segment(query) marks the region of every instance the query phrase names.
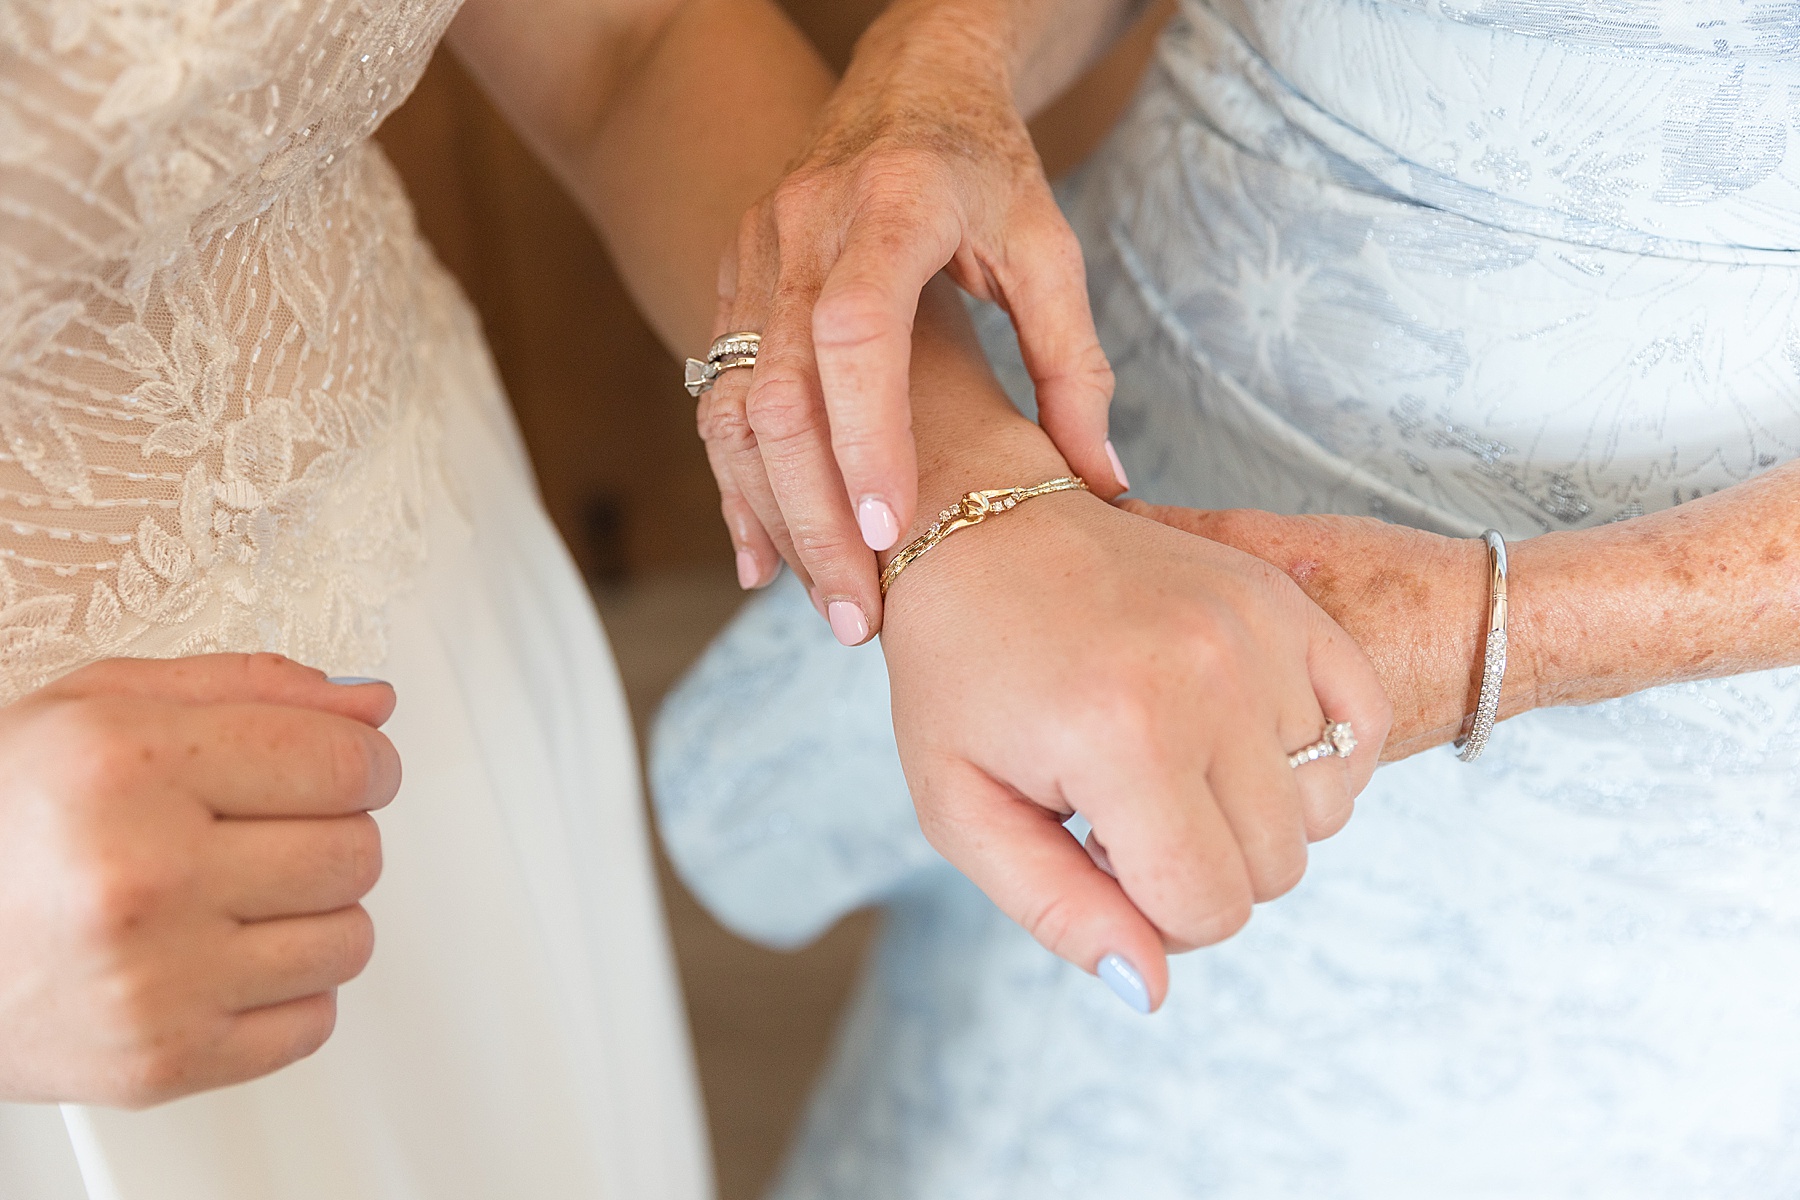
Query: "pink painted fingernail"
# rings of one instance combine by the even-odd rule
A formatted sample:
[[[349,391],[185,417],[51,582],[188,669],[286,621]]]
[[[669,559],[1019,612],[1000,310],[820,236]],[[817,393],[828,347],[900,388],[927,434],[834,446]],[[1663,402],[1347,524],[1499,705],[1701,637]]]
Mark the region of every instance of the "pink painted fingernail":
[[[736,566],[738,581],[742,589],[751,590],[757,587],[761,577],[760,567],[753,553],[746,549],[739,549],[736,553]]]
[[[861,609],[855,604],[845,601],[833,601],[828,606],[828,619],[835,636],[844,646],[858,646],[870,636],[868,623]]]
[[[1121,461],[1112,442],[1108,439],[1104,448],[1116,477],[1120,484],[1128,491],[1131,486],[1129,480]]]
[[[879,497],[870,496],[862,499],[858,506],[857,518],[865,544],[872,550],[878,552],[891,548],[899,539],[900,527],[893,509]]]

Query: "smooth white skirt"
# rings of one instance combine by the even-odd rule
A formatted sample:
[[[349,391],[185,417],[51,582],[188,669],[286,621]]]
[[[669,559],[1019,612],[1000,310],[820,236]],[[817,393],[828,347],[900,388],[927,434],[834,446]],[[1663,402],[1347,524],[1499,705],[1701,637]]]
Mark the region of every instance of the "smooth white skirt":
[[[414,588],[389,606],[390,655],[368,671],[396,684],[401,706],[387,729],[404,756],[406,781],[397,801],[381,815],[386,871],[370,902],[379,948],[367,973],[341,991],[338,1032],[319,1054],[270,1078],[141,1113],[0,1106],[0,1200],[699,1200],[711,1194],[711,1171],[682,1008],[654,880],[630,723],[610,653],[585,588],[540,505],[517,434],[471,322],[457,347],[467,394],[446,397],[441,493],[430,518],[429,558]]]

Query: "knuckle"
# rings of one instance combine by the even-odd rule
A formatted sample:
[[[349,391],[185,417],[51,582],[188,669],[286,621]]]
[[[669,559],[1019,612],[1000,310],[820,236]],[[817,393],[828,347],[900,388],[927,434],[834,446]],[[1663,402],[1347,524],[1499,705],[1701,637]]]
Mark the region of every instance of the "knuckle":
[[[359,897],[367,895],[379,882],[384,863],[379,827],[373,817],[365,813],[351,817],[350,833],[344,851],[342,868],[349,888]]]
[[[765,272],[772,273],[779,258],[780,235],[773,195],[766,197],[744,213],[738,224],[735,247],[737,295],[731,298],[734,303],[744,298],[747,292],[753,296],[758,295],[761,278]]]
[[[1031,936],[1052,953],[1066,958],[1081,924],[1081,915],[1070,898],[1059,894],[1051,894],[1033,902],[1022,915],[1021,924]]]
[[[141,669],[141,660],[119,659],[107,659],[85,665],[63,676],[41,690],[40,696],[67,696],[97,691],[102,692],[115,690],[127,684],[133,671]]]
[[[1371,711],[1371,717],[1376,727],[1376,737],[1374,742],[1378,745],[1385,741],[1392,728],[1395,712],[1393,701],[1384,688],[1377,683],[1372,689],[1369,703]]]
[[[367,797],[371,791],[376,767],[377,752],[371,736],[356,727],[346,727],[334,731],[328,740],[325,752],[326,776],[332,799],[351,801]]]
[[[293,1037],[284,1056],[286,1062],[291,1063],[308,1057],[320,1050],[329,1040],[334,1032],[337,1018],[337,999],[335,991],[311,999],[306,1009],[304,1019],[297,1023]]]
[[[1117,755],[1134,760],[1160,760],[1163,756],[1156,733],[1159,722],[1158,708],[1147,689],[1137,680],[1110,681],[1102,678],[1082,700],[1071,705],[1065,732],[1073,744],[1086,744],[1110,747]]]
[[[102,975],[98,983],[96,1010],[109,1035],[135,1053],[148,1045],[168,1043],[171,1032],[163,1028],[166,984],[142,965],[116,966]]]
[[[759,206],[753,206],[740,217],[732,245],[721,258],[717,286],[717,298],[724,304],[733,304],[741,293],[745,282],[758,259],[762,242],[765,211]]]
[[[133,789],[157,762],[157,748],[145,738],[120,701],[79,699],[59,703],[40,712],[32,729],[33,742],[43,750],[46,759],[63,764],[58,774],[64,789],[89,799],[115,798]]]
[[[1100,398],[1109,400],[1115,391],[1116,383],[1115,373],[1102,347],[1097,341],[1088,343],[1080,353],[1076,364],[1069,374],[1070,381],[1076,385],[1086,389]]]
[[[174,1020],[162,983],[141,972],[123,972],[106,981],[96,1012],[104,1035],[112,1046],[110,1100],[121,1107],[142,1108],[182,1095],[196,1067],[193,1030]]]
[[[883,406],[879,409],[860,413],[855,423],[836,421],[831,426],[831,446],[848,483],[856,491],[870,472],[886,470],[898,475],[903,474],[898,465],[911,450],[912,423],[910,405],[891,412]]]
[[[92,946],[115,947],[134,938],[161,913],[173,896],[182,891],[182,879],[188,872],[167,865],[156,869],[141,861],[122,860],[112,855],[101,855],[78,868],[69,886],[68,905],[76,932]]]
[[[253,693],[292,680],[299,675],[307,673],[309,669],[282,655],[262,652],[237,656],[235,664],[244,686]]]
[[[922,800],[916,807],[916,815],[921,832],[928,844],[948,861],[957,845],[956,833],[959,827],[959,822],[955,814],[943,811],[939,806]]]
[[[733,448],[753,442],[754,438],[739,391],[734,390],[730,396],[720,396],[716,387],[698,411],[697,424],[699,434],[703,441]]]
[[[1343,797],[1335,802],[1309,811],[1306,818],[1306,836],[1310,842],[1319,842],[1334,836],[1347,825],[1354,811],[1354,800],[1348,795],[1349,789],[1347,780]]]
[[[1253,885],[1253,900],[1259,904],[1284,896],[1298,885],[1305,873],[1308,864],[1304,846],[1296,848],[1283,848],[1270,854],[1265,862],[1258,864]]]
[[[147,1046],[132,1054],[124,1065],[117,1083],[115,1103],[126,1110],[139,1111],[175,1099],[191,1090],[196,1066],[193,1055],[181,1041],[170,1040]]]
[[[1234,936],[1246,926],[1253,912],[1254,898],[1247,883],[1241,887],[1234,889],[1211,910],[1200,915],[1190,933],[1191,939],[1199,946],[1215,945]]]
[[[797,374],[790,371],[779,370],[755,380],[746,401],[746,416],[751,429],[759,440],[779,442],[789,440],[813,429],[816,425],[817,411],[805,381]]]
[[[349,981],[362,973],[372,958],[375,946],[375,928],[372,918],[361,905],[355,905],[344,914],[338,948],[342,974],[340,983]]]
[[[1192,678],[1206,681],[1214,688],[1222,681],[1232,680],[1238,675],[1240,666],[1239,639],[1231,629],[1215,618],[1194,622],[1180,639],[1181,660]]]
[[[797,554],[812,572],[819,587],[828,593],[842,590],[824,576],[824,566],[841,561],[853,553],[860,558],[870,553],[860,538],[834,528],[806,526],[790,530]]]
[[[739,255],[740,265],[748,265],[754,256],[754,250],[761,245],[772,217],[769,200],[765,199],[747,209],[739,220],[736,243]]]
[[[813,329],[815,346],[826,349],[855,349],[899,332],[910,333],[901,322],[896,321],[887,293],[875,282],[865,279],[857,279],[834,285],[819,301],[814,310]]]
[[[862,209],[889,208],[901,211],[912,210],[943,176],[944,160],[938,153],[925,146],[889,143],[866,152],[856,167],[855,190]]]
[[[1051,208],[1041,228],[1039,253],[1043,255],[1047,266],[1065,276],[1073,276],[1079,279],[1085,279],[1085,252],[1078,237],[1052,201]]]
[[[783,179],[770,195],[767,202],[769,213],[777,230],[785,236],[797,232],[816,223],[827,200],[826,193],[828,185],[822,176],[809,172],[796,172]]]

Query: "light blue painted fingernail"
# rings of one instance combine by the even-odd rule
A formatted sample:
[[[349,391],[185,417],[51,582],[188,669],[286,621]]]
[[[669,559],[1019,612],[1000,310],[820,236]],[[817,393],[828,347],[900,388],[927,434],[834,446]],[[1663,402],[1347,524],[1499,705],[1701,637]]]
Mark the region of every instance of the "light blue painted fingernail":
[[[1118,997],[1136,1012],[1146,1015],[1150,1013],[1150,994],[1142,976],[1130,963],[1118,954],[1108,954],[1097,965],[1097,975]]]
[[[374,684],[385,684],[387,681],[370,677],[352,676],[328,677],[328,682],[334,685],[348,687],[362,686]]]

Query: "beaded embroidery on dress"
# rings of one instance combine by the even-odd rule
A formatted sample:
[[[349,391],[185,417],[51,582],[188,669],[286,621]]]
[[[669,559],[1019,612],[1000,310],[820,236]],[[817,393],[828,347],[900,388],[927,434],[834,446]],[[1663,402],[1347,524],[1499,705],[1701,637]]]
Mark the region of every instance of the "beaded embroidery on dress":
[[[379,611],[422,558],[421,491],[435,440],[430,345],[456,320],[453,293],[418,239],[397,177],[367,137],[411,90],[457,6],[456,0],[0,0],[0,703],[95,657],[271,649],[332,670],[379,662],[384,645]]]

